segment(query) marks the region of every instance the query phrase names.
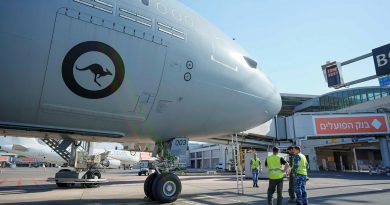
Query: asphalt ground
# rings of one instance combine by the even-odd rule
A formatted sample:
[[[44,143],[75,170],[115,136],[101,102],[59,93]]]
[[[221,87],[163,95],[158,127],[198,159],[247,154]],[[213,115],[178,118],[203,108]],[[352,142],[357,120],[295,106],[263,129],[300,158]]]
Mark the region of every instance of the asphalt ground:
[[[57,188],[55,184],[51,182],[47,182],[47,178],[53,177],[58,168],[6,168],[1,170],[0,177],[0,204],[26,204],[30,205],[55,204],[91,204],[95,205],[102,204],[157,204],[154,202],[149,202],[144,199],[143,187],[143,183],[146,178],[145,176],[138,176],[135,171],[112,170],[108,170],[102,175],[110,181],[97,188]],[[371,176],[366,173],[315,172],[311,172],[307,186],[309,198],[309,204],[319,204],[323,205],[334,204],[346,205],[351,204],[381,204],[386,205],[390,204],[390,177],[382,176]],[[266,204],[268,180],[260,180],[260,188],[252,188],[252,180],[244,180],[245,194],[242,196],[237,195],[235,176],[213,176],[203,175],[201,176],[180,176],[183,187],[181,197],[174,204]],[[287,204],[288,195],[287,191],[288,187],[288,181],[284,181],[283,203]]]

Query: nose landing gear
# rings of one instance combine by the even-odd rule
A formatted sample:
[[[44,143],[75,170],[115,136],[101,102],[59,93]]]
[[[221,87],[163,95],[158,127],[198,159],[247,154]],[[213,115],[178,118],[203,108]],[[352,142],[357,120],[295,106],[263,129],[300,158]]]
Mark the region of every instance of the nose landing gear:
[[[160,174],[156,172],[150,175],[149,175],[144,184],[144,191],[146,195],[150,200],[154,201],[158,201],[162,203],[168,203],[173,202],[177,200],[181,192],[182,187],[180,179],[175,174],[171,173],[160,173]]]
[[[176,150],[176,154],[181,154],[177,152],[179,146],[184,146],[185,148],[181,150],[186,151],[188,139],[184,138],[185,143],[176,143],[178,140],[173,140],[174,143],[171,144],[167,142],[156,143],[156,152],[159,157],[159,162],[154,165],[156,171],[148,176],[144,184],[144,190],[146,197],[153,201],[158,201],[161,203],[168,203],[173,202],[177,200],[180,194],[182,189],[182,185],[180,180],[177,175],[172,172],[174,166],[175,156],[173,156],[171,150]],[[176,144],[176,146],[172,146],[172,144]],[[179,141],[184,141],[181,138]],[[168,149],[169,146],[172,149]]]

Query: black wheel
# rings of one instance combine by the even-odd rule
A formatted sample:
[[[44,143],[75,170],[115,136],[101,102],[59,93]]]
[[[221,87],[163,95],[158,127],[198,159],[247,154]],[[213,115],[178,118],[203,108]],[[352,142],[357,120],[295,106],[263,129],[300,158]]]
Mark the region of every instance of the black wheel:
[[[56,182],[57,187],[64,188],[66,188],[71,186],[71,184],[65,183],[60,183]],[[58,172],[69,172],[72,170],[66,169],[62,169]]]
[[[153,194],[155,199],[162,203],[170,203],[176,201],[180,194],[182,188],[180,179],[174,174],[170,173],[165,173],[167,174],[162,174],[158,176],[158,177],[153,183]]]
[[[76,147],[80,146],[82,142],[83,141],[75,141],[73,142]]]
[[[145,194],[150,200],[154,201],[155,199],[153,195],[153,186],[152,188],[153,183],[158,176],[158,173],[154,173],[150,175],[149,175],[145,181],[144,184],[144,192]]]
[[[84,176],[84,178],[89,179],[100,179],[101,177],[101,173],[99,171],[95,170],[91,171],[91,170],[87,172]],[[85,186],[83,187],[90,188],[96,188],[100,186],[100,183],[87,183],[83,184]]]
[[[68,187],[67,183],[60,183],[56,182],[57,187],[63,188]]]
[[[138,172],[138,176],[141,176],[143,174],[140,172]]]

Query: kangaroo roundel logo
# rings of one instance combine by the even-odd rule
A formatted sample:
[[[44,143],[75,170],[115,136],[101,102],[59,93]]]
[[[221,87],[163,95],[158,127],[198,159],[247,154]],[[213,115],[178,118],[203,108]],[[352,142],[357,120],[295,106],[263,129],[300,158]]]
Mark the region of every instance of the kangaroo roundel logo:
[[[78,44],[69,50],[64,59],[62,65],[62,77],[67,87],[74,93],[82,97],[90,99],[97,99],[109,96],[118,90],[124,80],[125,70],[123,61],[120,55],[110,46],[104,43],[96,41],[88,41]],[[102,63],[101,59],[106,59],[106,63]]]

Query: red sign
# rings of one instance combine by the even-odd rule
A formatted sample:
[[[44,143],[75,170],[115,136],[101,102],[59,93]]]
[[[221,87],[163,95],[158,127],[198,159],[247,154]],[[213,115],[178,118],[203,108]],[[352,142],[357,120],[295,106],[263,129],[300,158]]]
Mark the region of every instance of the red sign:
[[[0,156],[0,162],[7,161],[9,160],[9,157],[5,156]]]
[[[356,116],[323,116],[313,117],[314,119],[315,130],[316,134],[321,135],[344,134],[364,134],[369,133],[373,134],[378,133],[385,133],[389,131],[388,126],[387,120],[385,115],[358,115]]]

